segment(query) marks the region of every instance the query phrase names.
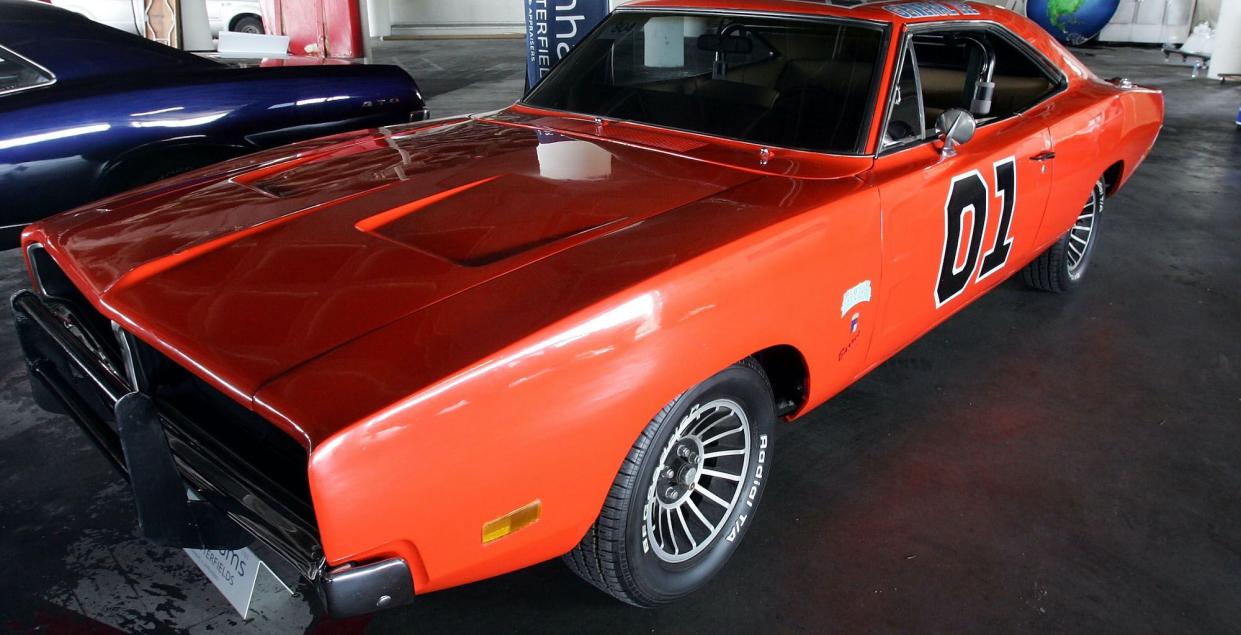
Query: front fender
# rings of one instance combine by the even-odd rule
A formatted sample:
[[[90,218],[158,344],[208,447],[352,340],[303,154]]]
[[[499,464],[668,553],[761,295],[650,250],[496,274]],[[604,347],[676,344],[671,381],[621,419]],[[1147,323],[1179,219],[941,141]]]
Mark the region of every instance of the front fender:
[[[313,438],[309,481],[329,565],[397,555],[410,560],[419,593],[448,587],[514,570],[568,552],[593,522],[624,457],[648,420],[676,395],[743,357],[777,344],[793,345],[810,364],[812,400],[821,401],[859,373],[864,351],[840,359],[850,337],[849,319],[840,319],[841,293],[866,277],[878,282],[877,195],[854,178],[815,184],[772,177],[742,188],[730,205],[717,200],[661,216],[608,240],[590,243],[448,299],[273,381],[255,396],[256,409],[295,423]],[[536,524],[492,544],[481,543],[482,524],[539,499],[544,513]],[[371,400],[450,365],[448,359],[475,359],[389,403],[371,407]],[[490,341],[527,332],[483,355]],[[778,200],[785,195],[788,208],[740,202]],[[357,420],[325,438],[336,420]],[[566,317],[545,322],[559,308]],[[808,206],[815,201],[830,200],[831,206]]]

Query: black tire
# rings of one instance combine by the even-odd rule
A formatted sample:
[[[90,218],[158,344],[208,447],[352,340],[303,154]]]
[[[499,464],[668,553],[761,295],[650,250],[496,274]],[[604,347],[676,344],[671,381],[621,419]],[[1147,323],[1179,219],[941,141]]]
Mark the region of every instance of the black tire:
[[[772,391],[764,371],[753,359],[746,359],[720,372],[669,402],[649,423],[637,439],[615,479],[599,516],[577,547],[563,557],[576,574],[613,597],[635,606],[651,607],[677,599],[703,586],[725,566],[751,524],[770,472],[775,415]],[[686,521],[678,526],[700,541],[681,540],[694,543],[679,553],[678,530],[671,525],[652,530],[650,508],[659,519],[667,508],[678,509]],[[731,504],[728,508],[712,503],[690,483],[700,485]],[[701,470],[731,473],[737,480],[706,475]],[[673,490],[681,493],[675,500],[663,496]],[[724,440],[710,441],[721,432],[728,433]],[[719,524],[715,530],[698,518]],[[666,512],[668,523],[674,523],[672,512]],[[730,420],[740,423],[734,434]],[[735,454],[707,458],[717,452]]]
[[[1098,232],[1103,214],[1106,195],[1106,183],[1100,179],[1095,185],[1074,226],[1055,243],[1024,268],[1023,277],[1027,286],[1039,290],[1056,293],[1065,293],[1077,287],[1086,273],[1097,242]]]
[[[236,32],[256,34],[263,34],[265,33],[262,21],[258,16],[243,16],[234,22],[230,30]]]

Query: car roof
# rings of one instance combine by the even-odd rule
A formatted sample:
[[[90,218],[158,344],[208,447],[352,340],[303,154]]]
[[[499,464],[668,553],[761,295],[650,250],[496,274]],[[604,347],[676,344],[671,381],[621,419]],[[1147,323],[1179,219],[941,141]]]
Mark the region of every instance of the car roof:
[[[920,1],[890,0],[871,2],[845,2],[835,3],[817,0],[636,0],[622,5],[622,9],[690,9],[809,15],[848,18],[901,25],[926,21],[973,20],[1008,22],[1013,13],[1006,9],[985,3],[954,0]]]
[[[51,71],[60,81],[188,67],[218,67],[217,63],[90,20],[74,12],[33,0],[0,0],[0,45]]]

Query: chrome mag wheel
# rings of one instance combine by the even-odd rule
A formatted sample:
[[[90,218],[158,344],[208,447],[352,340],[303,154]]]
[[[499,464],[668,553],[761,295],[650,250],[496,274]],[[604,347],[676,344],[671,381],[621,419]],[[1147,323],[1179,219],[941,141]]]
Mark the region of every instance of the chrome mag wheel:
[[[1066,262],[1070,278],[1075,280],[1081,277],[1088,263],[1088,256],[1093,246],[1094,238],[1098,215],[1101,211],[1102,201],[1101,188],[1096,186],[1069,232],[1069,238],[1067,245]]]
[[[751,424],[740,404],[728,399],[717,399],[692,410],[682,419],[663,450],[648,490],[644,516],[650,549],[661,560],[672,563],[685,562],[707,549],[722,531],[741,497],[745,476],[749,467],[751,443]]]
[[[653,416],[636,439],[620,467],[596,520],[573,550],[563,558],[576,574],[613,597],[635,606],[650,607],[665,604],[703,587],[723,569],[752,525],[773,465],[773,440],[776,422],[775,399],[764,369],[755,358],[747,357],[726,367],[673,398]]]

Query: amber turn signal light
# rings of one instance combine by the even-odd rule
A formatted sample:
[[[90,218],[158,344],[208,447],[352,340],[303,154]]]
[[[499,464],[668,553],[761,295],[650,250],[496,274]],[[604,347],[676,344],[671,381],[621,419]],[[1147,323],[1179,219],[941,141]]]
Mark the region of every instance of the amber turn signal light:
[[[541,511],[541,501],[536,499],[530,503],[503,516],[485,523],[482,528],[482,543],[488,544],[526,527],[534,523],[539,519]]]

